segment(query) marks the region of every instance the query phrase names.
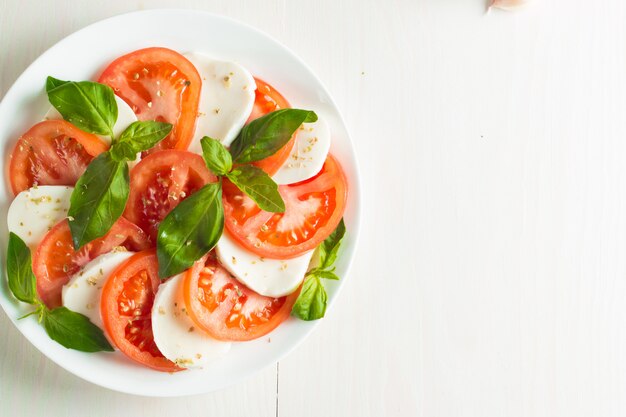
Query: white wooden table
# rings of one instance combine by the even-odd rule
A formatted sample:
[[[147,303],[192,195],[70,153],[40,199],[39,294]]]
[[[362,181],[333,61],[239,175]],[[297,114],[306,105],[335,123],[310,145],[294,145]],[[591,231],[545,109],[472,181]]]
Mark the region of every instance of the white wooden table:
[[[184,7],[204,9],[231,16],[266,31],[297,52],[318,73],[336,99],[352,131],[362,169],[366,208],[360,245],[348,286],[315,334],[280,364],[234,387],[206,395],[175,399],[147,399],[115,393],[83,382],[46,359],[17,332],[4,314],[0,314],[0,415],[5,416],[311,416],[507,416],[626,416],[626,28],[626,3],[622,0],[538,0],[524,13],[485,12],[485,0],[166,1],[80,1],[0,0],[0,97],[37,56],[61,38],[90,23],[122,12],[153,7]]]

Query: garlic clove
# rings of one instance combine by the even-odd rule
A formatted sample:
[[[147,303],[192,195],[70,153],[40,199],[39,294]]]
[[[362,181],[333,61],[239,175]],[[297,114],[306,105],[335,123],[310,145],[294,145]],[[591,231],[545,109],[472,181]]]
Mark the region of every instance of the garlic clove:
[[[490,4],[489,8],[496,8],[509,11],[519,10],[530,2],[527,0],[492,0],[491,4]]]

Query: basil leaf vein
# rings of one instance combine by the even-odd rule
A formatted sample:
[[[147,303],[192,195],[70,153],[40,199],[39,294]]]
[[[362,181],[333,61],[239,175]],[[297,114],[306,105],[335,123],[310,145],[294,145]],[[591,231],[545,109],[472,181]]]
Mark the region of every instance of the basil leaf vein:
[[[157,255],[159,266],[159,277],[164,278],[180,273],[192,266],[194,262],[202,257],[216,245],[223,231],[224,223],[224,214],[222,202],[221,181],[206,185],[179,203],[163,220],[159,225],[157,239]]]
[[[117,161],[132,161],[136,159],[137,153],[150,149],[167,136],[171,132],[173,125],[169,123],[152,121],[136,121],[129,125],[113,143],[109,151],[113,159]]]
[[[85,352],[112,351],[114,350],[104,335],[103,331],[95,325],[85,316],[79,313],[71,311],[65,307],[60,307],[52,310],[46,310],[43,314],[43,325],[49,337],[68,349],[72,349]]]
[[[278,185],[272,180],[270,176],[261,169],[251,165],[243,165],[233,170],[226,175],[228,179],[253,200],[262,210],[270,212],[279,213],[285,212],[285,204],[281,196],[278,191]]]
[[[48,76],[46,82],[46,90],[47,92],[55,88],[68,83],[71,81],[66,81],[60,80],[50,76]]]
[[[63,118],[86,132],[113,137],[113,129],[118,116],[118,110],[113,91],[109,86],[91,81],[83,81],[77,82],[59,80],[49,76],[46,82],[46,89],[50,103],[59,111]]]
[[[114,160],[109,153],[105,152],[96,157],[88,166],[85,172],[79,179],[72,193],[70,200],[70,208],[68,212],[69,223],[74,245],[77,250],[87,243],[106,234],[121,215],[124,210],[129,193],[129,171],[127,163]]]
[[[231,145],[230,151],[234,161],[239,164],[248,163],[258,161],[271,156],[288,143],[296,130],[304,123],[313,122],[317,120],[317,116],[313,111],[297,109],[282,109],[270,113],[254,120],[244,127]]]
[[[334,267],[333,270],[315,269],[309,273],[316,276],[320,278],[333,280],[337,280],[341,279],[334,273]]]
[[[26,303],[33,304],[37,302],[38,296],[36,290],[36,279],[32,269],[32,263],[30,250],[23,240],[12,231],[9,236],[9,240],[7,254],[7,266],[8,282],[10,290],[17,299]]]

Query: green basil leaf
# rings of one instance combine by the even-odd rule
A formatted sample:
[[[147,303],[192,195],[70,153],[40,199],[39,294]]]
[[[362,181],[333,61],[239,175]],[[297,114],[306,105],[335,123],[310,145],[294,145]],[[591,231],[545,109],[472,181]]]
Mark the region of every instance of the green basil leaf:
[[[65,307],[60,307],[52,310],[46,310],[43,314],[43,325],[49,337],[68,349],[72,349],[85,352],[91,352],[106,351],[113,352],[114,350],[106,338],[102,330],[91,322],[87,317],[79,313],[71,311]]]
[[[7,270],[9,287],[14,296],[19,300],[31,304],[35,304],[38,298],[36,290],[36,279],[32,269],[32,265],[30,249],[19,236],[11,232],[9,236],[9,240],[7,254]]]
[[[223,231],[224,223],[224,214],[222,202],[221,181],[206,185],[182,201],[163,219],[158,228],[157,245],[157,255],[159,267],[159,277],[164,278],[180,273],[191,267],[195,261],[201,258],[215,246]]]
[[[69,224],[72,235],[74,246],[77,250],[87,243],[106,234],[121,215],[125,207],[129,192],[129,171],[127,163],[113,160],[107,151],[94,158],[76,184],[71,196],[68,215],[70,219]]]
[[[281,213],[285,212],[285,205],[283,200],[278,191],[278,185],[272,180],[270,176],[261,169],[251,165],[244,165],[236,168],[227,174],[227,178],[254,201],[262,210],[270,212]]]
[[[205,136],[201,140],[201,144],[203,151],[203,157],[208,168],[216,175],[223,176],[232,170],[232,157],[226,148],[217,140]]]
[[[316,320],[324,317],[327,304],[327,295],[325,289],[317,275],[308,275],[304,281],[302,289],[292,309],[292,314],[301,319],[307,321]]]
[[[315,275],[319,277],[320,278],[334,280],[340,280],[340,279],[334,272],[334,268],[331,270],[316,269],[318,268],[315,269],[309,272],[310,275]]]
[[[68,83],[71,81],[65,81],[54,78],[50,76],[48,76],[46,82],[46,91],[49,91],[55,88]]]
[[[50,103],[59,111],[63,118],[86,132],[113,137],[113,128],[118,116],[118,110],[113,91],[109,86],[94,82],[86,81],[76,82],[59,80],[49,76],[46,82],[46,89]]]
[[[167,136],[171,132],[173,125],[169,123],[150,121],[137,121],[128,126],[122,133],[113,143],[109,151],[113,159],[117,161],[132,161],[136,159],[137,153],[150,149]]]
[[[231,145],[230,150],[234,161],[239,164],[248,163],[261,160],[272,155],[288,143],[294,132],[304,123],[313,122],[317,120],[317,115],[312,111],[297,109],[282,109],[270,113],[253,121],[244,127]]]
[[[320,245],[317,249],[316,254],[319,258],[318,266],[310,270],[305,278],[301,292],[292,309],[292,314],[303,320],[315,320],[323,317],[325,313],[327,302],[327,295],[321,279],[339,280],[340,279],[335,273],[335,267],[331,268],[337,258],[337,254],[342,240],[345,234],[345,225],[342,218],[337,227]]]
[[[334,263],[337,257],[337,254],[342,240],[345,234],[345,223],[344,225],[343,217],[335,230],[326,238],[318,248],[320,259],[320,269],[325,269],[331,267]]]

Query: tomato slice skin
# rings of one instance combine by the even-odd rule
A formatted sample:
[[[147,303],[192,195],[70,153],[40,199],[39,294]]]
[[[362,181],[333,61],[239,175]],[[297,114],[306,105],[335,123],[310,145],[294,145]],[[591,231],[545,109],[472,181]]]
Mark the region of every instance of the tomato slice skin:
[[[136,251],[145,249],[150,246],[149,239],[140,228],[121,217],[106,235],[85,245],[78,251],[74,251],[68,220],[65,219],[55,225],[45,236],[37,248],[33,257],[33,271],[37,280],[37,291],[43,302],[51,309],[61,305],[61,296],[62,288],[80,268],[99,255],[109,252],[116,247],[123,246],[129,250]]]
[[[316,248],[337,227],[344,213],[347,196],[347,182],[341,167],[335,158],[329,154],[321,171],[315,176],[299,183],[279,186],[279,191],[287,207],[285,213],[271,213],[263,211],[248,197],[228,181],[224,181],[223,196],[226,229],[234,239],[247,249],[261,256],[274,259],[290,259]]]
[[[291,107],[288,101],[274,87],[262,80],[256,77],[254,77],[257,89],[255,91],[255,102],[247,123],[269,113],[277,110]]]
[[[117,58],[107,67],[99,78],[98,82],[106,84],[133,109],[139,120],[152,120],[168,122],[174,125],[170,134],[152,149],[154,150],[169,149],[186,149],[193,137],[197,116],[202,80],[193,64],[176,51],[159,47],[152,47],[135,51]]]
[[[107,150],[108,146],[98,137],[79,129],[67,121],[61,120],[47,120],[35,124],[19,138],[11,155],[9,171],[12,190],[15,195],[35,185],[62,185],[73,186],[94,157]]]
[[[152,153],[138,163],[132,170],[130,174],[130,194],[123,216],[140,227],[155,241],[160,221],[181,201],[206,184],[217,181],[216,177],[210,172],[201,156],[190,152],[177,150],[165,150]]]
[[[196,263],[184,274],[183,289],[187,311],[194,322],[202,329],[215,339],[227,341],[247,341],[261,337],[272,331],[289,317],[292,308],[299,294],[300,289],[286,297],[276,298],[267,297],[260,295],[241,284],[224,269],[216,259],[214,254],[210,253]]]
[[[255,78],[257,88],[255,92],[255,102],[247,123],[262,116],[274,111],[291,107],[288,101],[272,86],[260,79]],[[276,153],[260,161],[255,162],[252,164],[262,169],[271,176],[277,172],[280,168],[288,159],[295,144],[295,133],[290,141]]]
[[[162,355],[154,341],[152,330],[151,313],[154,298],[160,284],[156,254],[155,249],[151,249],[137,253],[120,265],[111,275],[103,287],[101,313],[107,334],[117,348],[132,360],[156,370],[167,372],[174,372],[183,370]]]

